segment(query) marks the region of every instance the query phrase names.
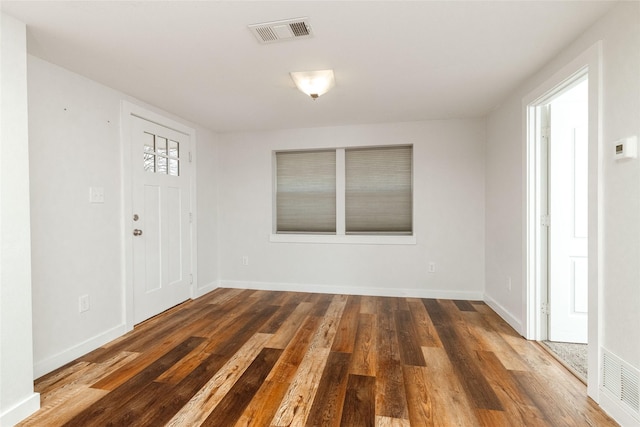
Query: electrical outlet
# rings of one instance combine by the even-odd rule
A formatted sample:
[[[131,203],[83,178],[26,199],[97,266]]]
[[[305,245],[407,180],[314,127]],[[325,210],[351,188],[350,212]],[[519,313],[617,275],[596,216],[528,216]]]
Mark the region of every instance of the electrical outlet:
[[[242,259],[242,265],[244,266],[248,266],[249,264],[249,257],[247,256],[243,256]]]
[[[88,295],[84,295],[79,297],[79,311],[80,313],[88,311],[90,308],[89,300],[89,296]]]
[[[428,272],[431,273],[435,273],[436,271],[436,266],[435,262],[429,262],[428,267]]]

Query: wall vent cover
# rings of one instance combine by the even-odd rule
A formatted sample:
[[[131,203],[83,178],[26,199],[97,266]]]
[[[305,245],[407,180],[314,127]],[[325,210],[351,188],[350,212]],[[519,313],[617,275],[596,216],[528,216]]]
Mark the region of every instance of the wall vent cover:
[[[298,18],[254,24],[249,25],[248,27],[260,43],[264,44],[311,37],[313,34],[308,18]]]
[[[603,348],[602,351],[602,376],[602,387],[618,400],[626,404],[633,412],[636,418],[640,419],[640,371],[629,365],[612,353]]]

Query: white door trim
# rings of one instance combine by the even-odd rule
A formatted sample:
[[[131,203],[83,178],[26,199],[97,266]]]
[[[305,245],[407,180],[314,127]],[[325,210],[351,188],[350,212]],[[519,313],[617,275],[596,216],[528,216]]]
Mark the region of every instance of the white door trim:
[[[526,285],[522,303],[524,316],[523,329],[527,339],[539,340],[544,336],[541,312],[541,264],[540,189],[538,184],[540,169],[538,146],[534,129],[529,125],[533,108],[543,102],[550,92],[573,78],[584,69],[588,69],[589,85],[589,139],[588,228],[589,241],[588,250],[589,267],[588,280],[589,341],[588,362],[588,395],[598,402],[599,398],[600,363],[600,339],[602,332],[601,320],[602,316],[599,301],[599,295],[602,282],[603,265],[602,246],[603,220],[601,203],[603,199],[602,152],[602,43],[599,41],[561,69],[525,97],[522,104],[523,118],[523,139],[525,146],[523,153],[523,169],[525,173],[523,197],[523,239],[525,243],[523,281]]]
[[[191,163],[190,186],[190,210],[192,217],[190,226],[191,270],[193,279],[190,288],[190,296],[194,299],[194,289],[197,289],[197,228],[196,167],[196,133],[194,129],[186,125],[123,99],[121,103],[121,128],[122,186],[121,191],[122,197],[121,230],[123,238],[122,242],[123,288],[123,322],[127,331],[132,330],[134,325],[133,284],[133,248],[131,235],[132,229],[133,201],[132,146],[132,121],[134,117],[140,118],[171,129],[189,136],[190,140]]]

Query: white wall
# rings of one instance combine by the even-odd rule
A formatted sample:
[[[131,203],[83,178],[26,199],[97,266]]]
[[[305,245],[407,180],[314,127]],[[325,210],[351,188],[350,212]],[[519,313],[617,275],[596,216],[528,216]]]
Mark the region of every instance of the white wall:
[[[106,333],[111,337],[122,332],[123,313],[121,307],[123,298],[121,256],[120,146],[119,121],[121,96],[116,92],[30,56],[28,69],[29,83],[30,146],[33,257],[34,355],[36,365],[87,340]],[[89,186],[104,186],[105,204],[89,204]],[[79,314],[78,297],[89,294],[90,310]]]
[[[605,265],[603,294],[605,330],[603,345],[640,370],[640,161],[617,162],[613,159],[614,142],[620,138],[635,135],[640,138],[640,3],[632,2],[619,6],[615,14],[610,14],[597,33],[604,33],[603,99],[604,183],[604,261]]]
[[[602,113],[603,159],[602,244],[604,267],[600,302],[602,330],[599,343],[633,366],[640,369],[640,340],[638,336],[640,323],[640,161],[615,162],[612,157],[613,141],[631,135],[640,135],[640,2],[622,2],[573,43],[561,52],[556,58],[517,89],[487,120],[487,165],[486,186],[487,196],[486,289],[487,297],[499,305],[516,320],[522,322],[525,315],[522,304],[525,287],[523,280],[524,223],[522,206],[525,174],[523,166],[523,140],[522,101],[525,96],[585,50],[601,39],[603,48]],[[506,275],[513,278],[513,291],[508,293],[505,285]]]
[[[218,164],[219,160],[217,140],[218,136],[212,132],[205,129],[197,127],[197,196],[197,249],[198,253],[197,264],[197,282],[196,297],[216,288],[219,283],[219,263],[218,208]]]
[[[1,20],[1,81],[0,85],[1,111],[0,124],[1,128],[0,147],[0,425],[12,425],[39,408],[39,395],[33,391],[33,366],[31,322],[31,268],[30,259],[28,126],[26,64],[26,29],[24,24],[2,13]]]
[[[121,93],[37,58],[29,56],[28,64],[31,183],[33,275],[33,326],[35,373],[39,376],[122,334],[125,330],[124,308],[123,243],[125,232],[122,222],[122,185],[120,123],[121,100],[125,99],[148,108],[153,109]],[[208,213],[215,202],[215,170],[207,156],[212,154],[216,135],[200,127],[181,121],[196,129],[197,151],[204,153],[197,170],[198,196],[200,207],[196,216],[203,238],[198,240],[199,264],[203,268],[197,284],[201,287],[217,283],[215,224],[216,218]],[[105,204],[89,204],[89,186],[104,186]],[[90,295],[90,310],[79,314],[78,299],[82,295]],[[195,295],[203,294],[204,290],[196,290]],[[163,113],[173,119],[180,119]]]
[[[523,230],[523,214],[522,195],[524,176],[522,167],[521,116],[521,100],[516,96],[490,115],[487,120],[486,168],[486,254],[486,267],[485,292],[487,296],[494,299],[502,308],[501,315],[510,321],[511,325],[522,333],[522,325],[525,315],[522,310],[522,301],[524,297],[523,270],[523,253],[524,249]],[[508,290],[508,279],[511,279],[511,291]]]
[[[307,291],[343,292],[469,298],[481,298],[484,286],[484,120],[451,120],[425,122],[316,128],[249,133],[225,134],[220,151],[220,255],[221,286],[258,287]],[[377,245],[282,243],[269,242],[272,228],[272,151],[281,149],[383,145],[393,143],[414,144],[414,187],[415,213],[414,228],[418,243],[413,245]],[[428,261],[436,262],[436,273],[427,273]],[[242,266],[242,256],[249,256],[249,266]]]

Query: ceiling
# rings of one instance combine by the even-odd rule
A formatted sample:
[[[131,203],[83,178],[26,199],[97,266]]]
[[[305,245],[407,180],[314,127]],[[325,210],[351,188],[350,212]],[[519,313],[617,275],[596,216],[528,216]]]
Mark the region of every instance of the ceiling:
[[[2,1],[2,10],[28,24],[28,52],[215,131],[223,132],[456,118],[482,117],[494,108],[527,77],[540,68],[614,5],[611,1],[273,1],[69,1]],[[246,26],[255,23],[308,16],[315,35],[311,38],[260,45]],[[331,68],[335,71],[336,87],[315,102],[296,90],[288,72]]]

